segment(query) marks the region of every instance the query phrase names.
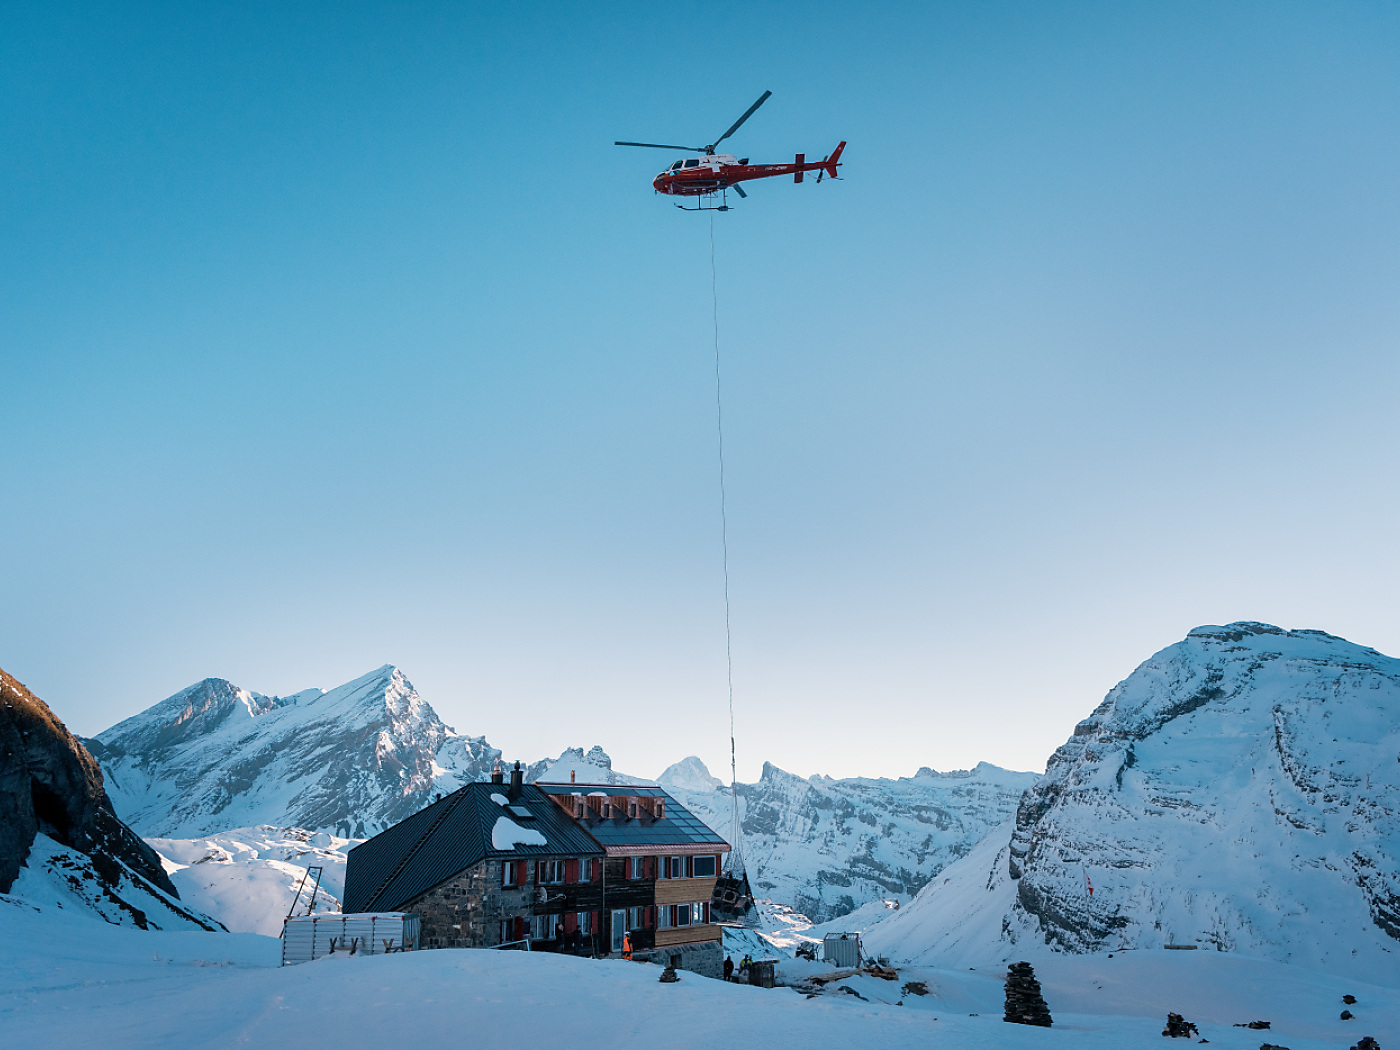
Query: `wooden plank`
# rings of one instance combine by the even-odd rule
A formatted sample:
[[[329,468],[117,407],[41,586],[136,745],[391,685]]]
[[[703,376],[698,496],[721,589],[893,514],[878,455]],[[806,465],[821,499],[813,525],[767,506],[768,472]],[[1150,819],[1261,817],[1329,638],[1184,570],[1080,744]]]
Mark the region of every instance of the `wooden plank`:
[[[657,930],[655,943],[657,948],[719,940],[721,936],[721,928],[715,924],[702,924],[683,927]]]
[[[701,902],[710,902],[717,882],[717,877],[702,878],[660,879],[655,882],[655,903],[659,905]]]

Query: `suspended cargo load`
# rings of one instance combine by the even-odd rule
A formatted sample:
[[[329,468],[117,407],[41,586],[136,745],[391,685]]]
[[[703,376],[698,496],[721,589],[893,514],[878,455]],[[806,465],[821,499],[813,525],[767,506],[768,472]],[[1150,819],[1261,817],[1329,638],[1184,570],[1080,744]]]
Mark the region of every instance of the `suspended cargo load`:
[[[417,915],[403,912],[379,912],[375,913],[327,914],[287,918],[282,937],[282,965],[303,963],[338,953],[349,955],[380,955],[414,950],[418,947],[420,922]]]
[[[748,925],[754,921],[755,915],[754,900],[746,872],[740,864],[726,870],[718,877],[711,899],[710,912],[715,921],[740,923]]]

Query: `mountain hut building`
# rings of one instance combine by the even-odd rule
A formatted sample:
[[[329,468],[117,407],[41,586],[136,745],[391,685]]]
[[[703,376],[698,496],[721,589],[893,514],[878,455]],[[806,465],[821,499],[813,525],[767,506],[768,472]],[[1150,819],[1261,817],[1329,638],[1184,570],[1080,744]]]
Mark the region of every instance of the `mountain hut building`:
[[[513,946],[605,956],[630,951],[634,958],[679,959],[682,968],[717,978],[722,968],[721,928],[710,921],[709,904],[727,843],[659,787],[626,785],[525,784],[518,762],[507,783],[499,769],[488,783],[467,784],[349,851],[343,902],[345,912],[395,911],[416,914],[421,924],[419,946],[425,949]]]

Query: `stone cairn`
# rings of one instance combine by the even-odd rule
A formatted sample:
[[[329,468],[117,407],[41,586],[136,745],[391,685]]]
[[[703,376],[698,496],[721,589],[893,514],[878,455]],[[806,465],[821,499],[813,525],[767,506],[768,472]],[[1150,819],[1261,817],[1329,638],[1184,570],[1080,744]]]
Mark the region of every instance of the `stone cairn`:
[[[1032,966],[1025,961],[1010,965],[1006,981],[1004,1021],[1014,1023],[1048,1027],[1052,1026],[1052,1017],[1041,994],[1040,984],[1035,978]]]
[[[1184,1037],[1188,1038],[1199,1035],[1196,1025],[1185,1020],[1182,1015],[1175,1013],[1169,1013],[1167,1018],[1166,1027],[1162,1030],[1162,1035],[1174,1038]]]

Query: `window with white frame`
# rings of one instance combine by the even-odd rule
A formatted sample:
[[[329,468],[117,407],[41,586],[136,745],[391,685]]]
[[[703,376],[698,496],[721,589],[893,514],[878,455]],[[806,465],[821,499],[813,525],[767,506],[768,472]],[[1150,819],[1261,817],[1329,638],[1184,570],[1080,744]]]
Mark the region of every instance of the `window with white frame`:
[[[668,857],[669,872],[667,878],[676,879],[685,877],[685,857]]]
[[[627,924],[629,930],[636,930],[641,929],[644,925],[644,908],[640,907],[633,907],[628,909]]]
[[[715,877],[717,868],[716,857],[712,855],[706,856],[696,856],[693,860],[693,872],[695,877]]]
[[[670,929],[673,925],[672,917],[674,908],[668,905],[663,905],[658,907],[657,912],[657,929]]]
[[[639,856],[630,857],[630,865],[629,878],[633,880],[641,880],[644,876],[644,859]]]
[[[592,927],[592,912],[579,912],[577,915],[577,924],[579,932],[585,935],[589,935],[593,932]]]
[[[695,903],[689,906],[691,913],[691,920],[692,924],[702,924],[706,921],[704,913],[706,905],[703,903]]]
[[[502,881],[501,885],[504,887],[513,887],[519,884],[517,880],[518,876],[518,866],[516,862],[512,861],[504,861],[502,867]]]
[[[550,939],[552,935],[551,917],[544,915],[534,915],[531,920],[531,936],[532,940],[542,941]]]
[[[675,925],[678,927],[684,927],[691,924],[692,910],[692,905],[676,905]]]
[[[561,860],[546,860],[539,863],[539,884],[562,884],[565,880],[566,861]]]

